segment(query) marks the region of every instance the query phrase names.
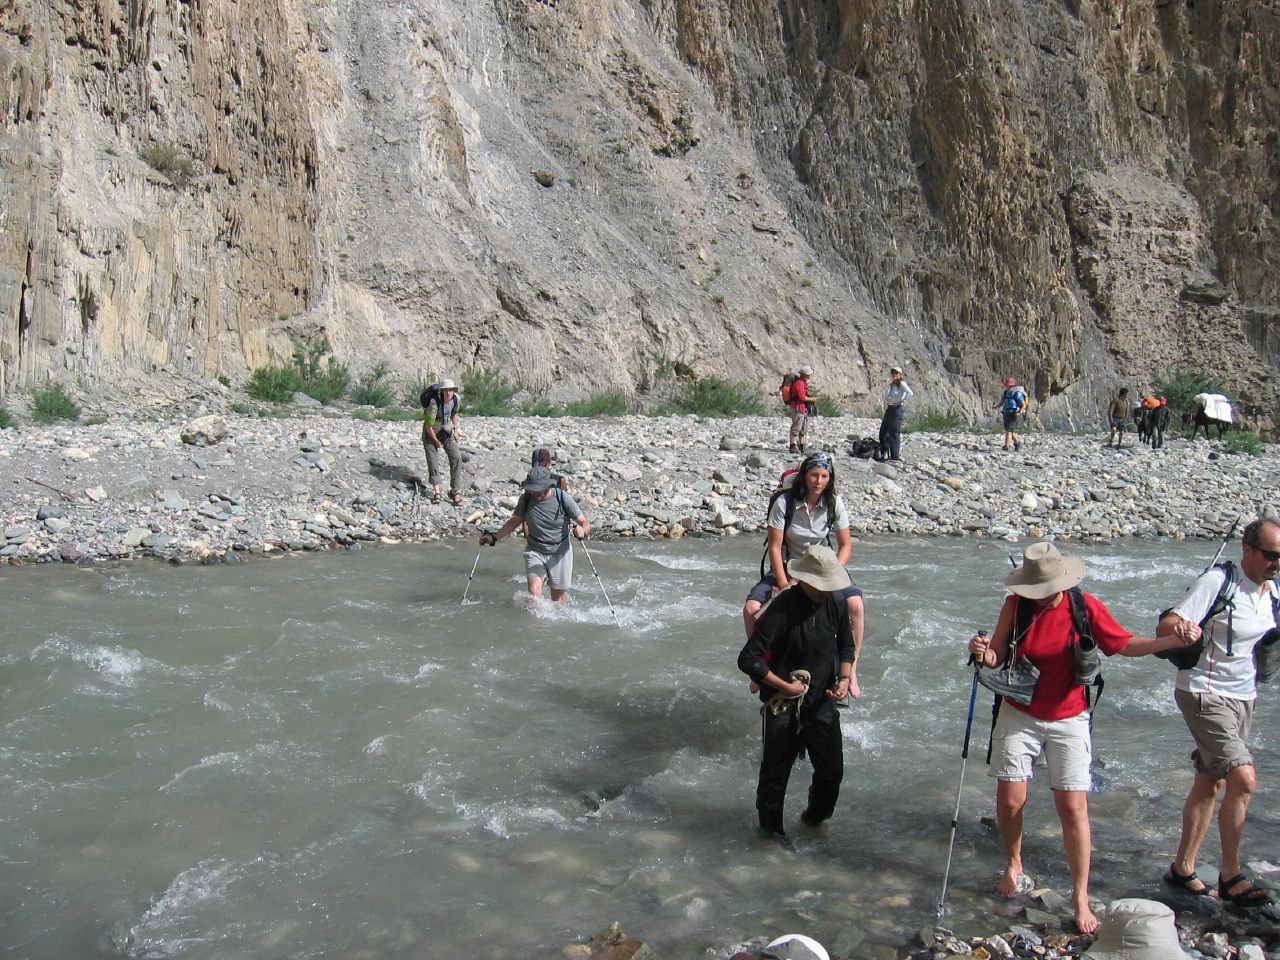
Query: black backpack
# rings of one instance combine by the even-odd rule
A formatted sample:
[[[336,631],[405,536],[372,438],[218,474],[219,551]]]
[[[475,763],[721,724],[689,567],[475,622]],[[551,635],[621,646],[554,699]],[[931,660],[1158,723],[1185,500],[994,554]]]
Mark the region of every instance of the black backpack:
[[[432,403],[439,404],[440,400],[441,384],[437,382],[429,385],[421,392],[420,399],[420,404],[425,411]]]

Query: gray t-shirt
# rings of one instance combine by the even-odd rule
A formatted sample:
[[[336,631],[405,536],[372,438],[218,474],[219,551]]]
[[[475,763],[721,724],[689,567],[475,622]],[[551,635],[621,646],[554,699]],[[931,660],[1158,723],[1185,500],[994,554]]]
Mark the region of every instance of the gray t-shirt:
[[[557,553],[568,544],[569,524],[582,516],[582,511],[570,495],[557,488],[552,488],[552,494],[544,499],[538,499],[526,492],[522,494],[513,513],[528,524],[529,531],[526,543],[528,549],[547,554]]]

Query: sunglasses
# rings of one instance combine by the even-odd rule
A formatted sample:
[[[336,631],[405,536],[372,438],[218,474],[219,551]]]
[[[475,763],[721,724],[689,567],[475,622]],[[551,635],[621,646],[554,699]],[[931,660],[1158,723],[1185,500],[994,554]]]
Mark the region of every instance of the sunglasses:
[[[1280,561],[1280,551],[1269,550],[1263,549],[1254,544],[1246,543],[1245,545],[1250,547],[1255,551],[1259,553],[1269,562],[1275,562]]]

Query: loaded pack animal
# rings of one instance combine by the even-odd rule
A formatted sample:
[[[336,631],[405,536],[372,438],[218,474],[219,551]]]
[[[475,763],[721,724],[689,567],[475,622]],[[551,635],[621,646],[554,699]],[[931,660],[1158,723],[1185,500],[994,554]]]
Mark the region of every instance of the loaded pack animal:
[[[1194,406],[1183,417],[1183,423],[1192,426],[1192,439],[1195,439],[1200,429],[1204,430],[1206,441],[1210,439],[1209,432],[1210,426],[1217,429],[1218,439],[1222,440],[1233,421],[1230,401],[1224,396],[1217,394],[1198,394],[1194,399]]]

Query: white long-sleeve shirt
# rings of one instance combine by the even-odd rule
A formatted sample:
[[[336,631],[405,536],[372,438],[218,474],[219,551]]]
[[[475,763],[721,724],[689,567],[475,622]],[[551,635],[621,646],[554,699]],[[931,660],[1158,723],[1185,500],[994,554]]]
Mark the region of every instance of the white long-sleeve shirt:
[[[886,402],[888,406],[896,406],[902,404],[915,394],[905,380],[896,383],[891,383],[885,393]]]

